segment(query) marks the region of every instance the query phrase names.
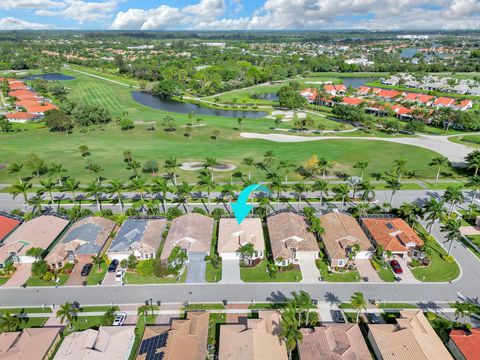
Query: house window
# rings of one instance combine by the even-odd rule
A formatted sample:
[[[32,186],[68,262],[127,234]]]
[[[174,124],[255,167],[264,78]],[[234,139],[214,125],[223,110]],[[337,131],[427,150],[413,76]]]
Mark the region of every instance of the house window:
[[[345,260],[338,260],[338,266],[341,267],[345,265]]]

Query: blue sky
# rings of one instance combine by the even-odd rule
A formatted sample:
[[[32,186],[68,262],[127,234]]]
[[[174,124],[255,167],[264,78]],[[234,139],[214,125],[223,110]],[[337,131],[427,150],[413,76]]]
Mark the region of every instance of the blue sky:
[[[225,29],[279,30],[284,29],[315,29],[356,28],[378,30],[478,29],[480,28],[480,0],[281,0],[40,0],[0,0],[0,29],[46,29],[50,28],[67,29],[161,30],[194,29],[204,30]]]

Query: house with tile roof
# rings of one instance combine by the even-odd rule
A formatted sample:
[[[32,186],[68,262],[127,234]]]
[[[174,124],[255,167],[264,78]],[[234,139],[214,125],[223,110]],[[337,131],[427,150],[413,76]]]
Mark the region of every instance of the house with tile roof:
[[[299,214],[291,212],[281,212],[276,214],[272,215],[267,218],[267,224],[272,252],[273,259],[278,266],[286,266],[293,263],[297,263],[301,259],[318,259],[319,247],[315,235],[308,230],[309,225],[305,217]]]
[[[269,359],[282,360],[287,360],[288,356],[285,342],[281,337],[280,314],[275,311],[258,311],[258,319],[239,319],[239,324],[228,324],[220,326],[219,354],[218,360],[265,360]]]
[[[343,84],[337,84],[339,85],[331,84],[327,84],[323,86],[325,91],[326,92],[333,96],[342,95],[347,91],[347,87]]]
[[[436,108],[446,107],[450,107],[454,105],[455,104],[455,100],[453,98],[445,97],[439,97],[433,102],[433,106],[438,107]]]
[[[305,328],[299,329],[303,336],[302,341],[297,342],[297,349],[300,360],[315,360],[319,359],[326,360],[371,360],[371,355],[358,324],[325,323],[324,325],[312,328]]]
[[[12,113],[6,113],[5,115],[6,119],[10,122],[17,123],[26,123],[32,121],[38,121],[42,119],[42,115],[25,112],[14,112]]]
[[[209,321],[209,312],[188,312],[185,320],[173,320],[170,326],[146,326],[136,359],[141,360],[161,359],[168,360],[203,360],[207,358],[207,348]]]
[[[265,239],[264,241],[262,222],[260,218],[245,218],[239,225],[235,218],[222,218],[219,222],[218,243],[217,247],[219,255],[224,259],[240,259],[239,248],[249,243],[253,245],[255,252],[254,256],[249,260],[262,259],[265,255]]]
[[[318,92],[316,88],[306,88],[300,92],[300,95],[304,97],[309,103],[313,103],[315,102],[318,95]]]
[[[351,97],[343,97],[342,102],[342,104],[347,105],[357,106],[363,103],[364,101],[363,99]]]
[[[17,217],[0,211],[0,246],[7,236],[13,232],[23,221],[20,217]]]
[[[400,311],[400,318],[396,318],[396,324],[368,324],[368,338],[377,358],[381,360],[397,360],[401,359],[418,360],[454,360],[449,352],[428,321],[423,314],[422,310],[415,311]]]
[[[480,360],[480,328],[473,328],[469,330],[451,330],[449,337],[448,347],[456,360]]]
[[[32,248],[41,248],[46,251],[51,247],[71,222],[63,217],[51,214],[41,215],[29,221],[23,223],[10,234],[5,240],[0,247],[0,263],[4,264],[10,261],[17,263],[32,263],[37,259],[27,255],[28,250]]]
[[[338,212],[330,212],[319,217],[321,224],[325,231],[321,236],[331,267],[343,267],[347,265],[349,261],[349,255],[357,245],[359,250],[354,259],[369,259],[372,255],[374,251],[374,247],[354,217],[344,213]]]
[[[55,246],[50,253],[46,256],[45,260],[52,269],[58,269],[62,267],[67,263],[72,263],[84,259],[88,260],[93,256],[100,254],[109,241],[111,233],[116,229],[117,225],[115,221],[101,217],[91,216],[80,220],[74,224]]]
[[[142,260],[151,258],[155,258],[158,249],[162,240],[162,236],[166,223],[166,219],[141,219],[129,218],[124,221],[117,234],[113,240],[107,252],[107,256],[111,260],[115,259],[119,261],[126,259],[133,254],[137,259]]]
[[[15,332],[0,332],[0,359],[5,360],[43,360],[50,359],[54,352],[55,352],[56,346],[61,340],[62,327],[46,327],[42,328],[27,328],[21,331]]]
[[[392,217],[387,215],[385,216],[380,215],[377,217],[361,217],[360,220],[361,226],[370,240],[377,246],[382,246],[385,251],[391,251],[393,255],[397,255],[405,259],[408,257],[417,258],[421,256],[421,250],[420,250],[424,243],[423,241],[415,232],[403,219]]]

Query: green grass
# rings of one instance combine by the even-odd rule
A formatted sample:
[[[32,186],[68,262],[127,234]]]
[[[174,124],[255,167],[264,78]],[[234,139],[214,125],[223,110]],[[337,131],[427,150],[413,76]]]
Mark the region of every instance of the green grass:
[[[137,323],[134,331],[135,335],[134,341],[132,346],[132,350],[130,354],[128,359],[130,360],[134,360],[136,359],[140,344],[142,340],[145,329],[146,323],[145,325],[145,320],[143,316],[140,316],[137,321]]]
[[[10,278],[9,276],[0,276],[0,286],[4,285]]]
[[[278,304],[268,303],[254,303],[256,304],[251,304],[249,307],[249,309],[256,310],[270,309],[274,309],[278,308],[279,305]]]
[[[431,247],[432,251],[431,261],[430,266],[413,268],[411,270],[416,279],[427,282],[445,282],[455,280],[460,274],[460,270],[456,261],[450,262],[444,260],[440,257],[447,254],[446,250],[436,241],[430,241],[426,243]],[[427,231],[417,224],[416,229],[415,229],[424,240]]]
[[[216,314],[210,313],[209,318],[208,340],[208,344],[214,345],[218,345],[219,340],[220,332],[220,325],[226,323],[226,315],[224,314]]]
[[[473,243],[477,246],[480,247],[480,235],[470,235],[472,236],[468,236],[468,237],[472,242]]]
[[[128,284],[149,284],[172,283],[177,283],[176,277],[168,277],[162,278],[155,276],[142,276],[136,273],[130,272],[125,273],[124,281]],[[181,275],[180,282],[184,282],[187,274],[187,270]]]
[[[32,317],[28,318],[23,318],[21,322],[20,327],[22,329],[36,327],[43,327],[47,321],[48,319],[48,317]]]
[[[455,182],[439,181],[435,187],[435,185],[434,181],[432,182],[424,182],[424,183],[427,188],[428,189],[432,190],[445,189],[448,187],[461,187],[465,185],[465,183],[463,182]]]
[[[106,274],[108,269],[108,265],[104,262],[103,261],[100,265],[100,272],[98,272],[98,265],[94,265],[94,266],[91,270],[87,278],[87,285],[98,285],[99,282],[103,280]]]
[[[104,312],[108,311],[111,307],[112,306],[83,306],[81,309],[82,312]],[[119,311],[120,310],[118,306],[114,306],[115,311]]]
[[[223,304],[217,303],[214,303],[210,304],[190,304],[186,306],[183,307],[183,310],[187,311],[192,310],[221,310],[225,309],[225,306]]]
[[[302,280],[302,275],[300,270],[294,270],[278,271],[275,278],[270,277],[266,271],[267,265],[267,261],[263,260],[253,268],[248,268],[240,267],[240,276],[242,281],[247,282],[298,282]]]
[[[220,260],[218,267],[219,268],[215,268],[210,261],[206,261],[206,273],[205,277],[206,281],[211,283],[218,282],[221,280],[222,276],[222,263]]]
[[[381,303],[379,306],[379,308],[384,309],[403,309],[401,308],[409,309],[413,309],[418,308],[418,306],[413,304],[405,303]]]
[[[3,314],[7,312],[11,314],[15,314],[34,313],[51,313],[51,308],[47,307],[44,309],[40,307],[38,308],[31,308],[25,307],[27,308],[8,308],[0,309],[0,313]]]
[[[359,282],[361,278],[358,271],[347,271],[342,273],[338,272],[332,272],[331,275],[328,271],[328,265],[325,259],[317,259],[316,262],[317,267],[320,271],[323,280],[329,282]]]
[[[83,133],[77,129],[70,135],[49,132],[46,128],[29,129],[25,131],[0,135],[0,151],[5,162],[21,162],[26,160],[31,153],[35,153],[47,162],[51,159],[64,164],[68,175],[84,182],[93,179],[93,175],[84,169],[85,164],[78,150],[80,144],[88,145],[92,154],[91,161],[97,163],[104,168],[103,175],[109,178],[125,179],[132,174],[124,166],[122,155],[123,150],[133,150],[134,158],[142,162],[153,159],[161,162],[170,156],[174,156],[180,161],[201,161],[208,157],[215,157],[218,161],[231,163],[239,166],[239,170],[244,172],[248,169],[240,164],[243,158],[252,156],[259,161],[265,152],[273,149],[279,159],[288,160],[297,166],[301,165],[315,153],[335,162],[335,170],[348,172],[352,175],[358,175],[360,170],[351,168],[355,163],[366,158],[370,158],[370,168],[381,174],[390,169],[393,161],[401,154],[408,162],[409,168],[425,176],[434,176],[433,171],[427,164],[436,156],[435,152],[413,146],[374,141],[346,140],[327,140],[319,142],[289,143],[275,143],[264,140],[244,139],[239,136],[236,119],[210,116],[202,116],[205,126],[195,129],[190,139],[185,138],[180,128],[174,133],[165,133],[160,125],[153,131],[147,131],[148,124],[136,125],[134,129],[126,132],[122,131],[113,123],[103,127],[106,131],[100,131],[97,127],[89,129]],[[106,107],[114,117],[122,116],[126,111],[134,121],[161,122],[164,115],[171,114],[178,125],[185,125],[189,120],[187,115],[168,113],[140,105],[131,99],[130,88],[70,71],[64,70],[67,75],[73,75],[77,79],[64,82],[70,92],[69,98],[76,103],[98,104]],[[248,132],[272,132],[273,120],[267,119],[247,119],[243,131]],[[16,176],[3,169],[0,173],[0,182],[16,182]],[[179,170],[180,180],[195,180],[197,173]],[[230,179],[230,172],[217,173],[216,181],[226,181]],[[259,169],[254,169],[252,174],[254,178],[260,180],[265,178],[264,172]],[[211,140],[212,130],[220,130],[220,135],[217,141]],[[291,180],[299,180],[301,176],[292,172],[290,176]],[[31,173],[25,166],[22,175],[26,176]]]
[[[393,272],[389,266],[388,266],[385,268],[381,267],[379,271],[377,271],[378,274],[381,280],[387,282],[395,282],[396,280],[395,274]]]
[[[78,316],[76,320],[73,321],[74,329],[74,331],[82,331],[93,327],[97,327],[101,326],[102,322],[103,316]],[[65,330],[64,335],[66,332]]]
[[[31,276],[27,281],[27,286],[55,286],[58,284],[54,281],[46,281],[42,279],[35,277]],[[67,281],[69,276],[65,274],[59,274],[58,276],[60,280],[58,285],[60,286],[64,285],[66,281]]]

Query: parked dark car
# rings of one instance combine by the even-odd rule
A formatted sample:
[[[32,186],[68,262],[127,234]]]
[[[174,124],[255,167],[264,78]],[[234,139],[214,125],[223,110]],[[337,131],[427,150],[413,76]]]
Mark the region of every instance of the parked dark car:
[[[108,272],[115,272],[119,264],[119,261],[116,259],[114,259],[110,264],[108,270]]]
[[[346,321],[345,317],[342,310],[333,310],[333,320],[337,323],[345,323]]]
[[[84,265],[81,271],[81,276],[88,276],[88,275],[90,272],[93,266],[91,263],[88,263]]]
[[[376,324],[380,323],[380,318],[374,313],[366,313],[365,316],[368,322],[372,324]]]
[[[401,266],[397,260],[391,260],[390,262],[390,266],[391,266],[395,274],[402,274],[403,272]]]

